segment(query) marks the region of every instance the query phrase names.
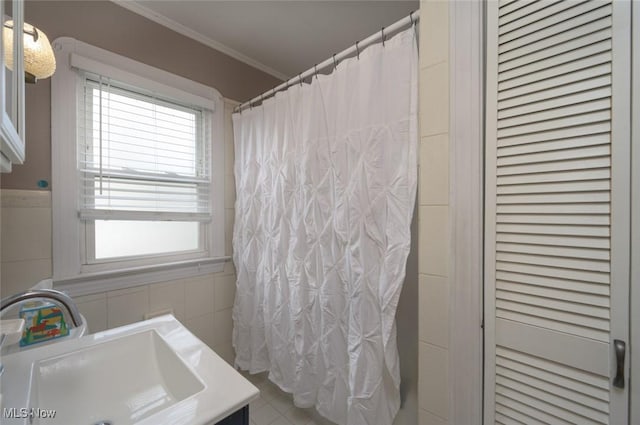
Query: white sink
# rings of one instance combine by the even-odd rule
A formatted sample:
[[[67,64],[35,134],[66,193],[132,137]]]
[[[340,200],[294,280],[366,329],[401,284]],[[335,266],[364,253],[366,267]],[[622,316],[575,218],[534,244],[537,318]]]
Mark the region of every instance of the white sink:
[[[26,408],[29,413],[33,409],[56,410],[54,418],[33,418],[33,424],[52,425],[91,425],[104,422],[116,425],[143,424],[204,424],[215,423],[245,405],[258,395],[258,390],[171,316],[164,316],[147,321],[3,357],[5,372],[2,378],[3,408]],[[29,424],[29,418],[5,418],[3,424]]]
[[[93,424],[102,421],[108,421],[114,424],[132,424],[162,410],[203,390],[204,386],[168,346],[155,330],[149,330],[41,361],[35,365],[32,378],[33,391],[30,405],[48,409],[57,407],[57,413],[54,419],[47,419],[46,423],[52,425],[65,425],[79,423]],[[75,401],[68,409],[62,408],[69,399]]]

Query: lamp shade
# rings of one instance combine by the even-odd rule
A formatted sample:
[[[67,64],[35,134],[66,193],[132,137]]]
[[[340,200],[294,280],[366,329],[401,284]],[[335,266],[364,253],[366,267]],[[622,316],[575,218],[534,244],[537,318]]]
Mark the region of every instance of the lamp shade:
[[[50,77],[54,72],[56,68],[55,57],[50,43],[46,35],[35,27],[27,23],[24,23],[24,33],[23,37],[24,43],[24,69],[27,74],[38,79],[42,79]],[[5,21],[3,28],[3,35],[5,62],[7,67],[13,71],[13,21]]]

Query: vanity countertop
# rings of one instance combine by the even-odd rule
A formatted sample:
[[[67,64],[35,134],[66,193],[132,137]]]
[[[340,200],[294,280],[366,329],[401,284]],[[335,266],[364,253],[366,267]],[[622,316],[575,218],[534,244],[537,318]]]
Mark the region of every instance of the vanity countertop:
[[[0,411],[2,424],[30,424],[29,417],[6,417],[35,414],[33,425],[65,423],[92,424],[100,420],[109,420],[109,414],[114,425],[127,424],[150,425],[197,425],[214,424],[243,407],[259,395],[259,390],[219,356],[190,332],[171,314],[30,350],[4,356],[1,360],[6,370],[1,379],[2,405]],[[33,409],[56,409],[55,418],[36,417],[44,413]]]

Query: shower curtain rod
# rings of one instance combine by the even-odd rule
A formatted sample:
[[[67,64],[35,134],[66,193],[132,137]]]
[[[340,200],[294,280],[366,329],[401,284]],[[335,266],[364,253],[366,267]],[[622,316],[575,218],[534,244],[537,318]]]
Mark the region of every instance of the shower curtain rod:
[[[306,78],[310,76],[315,75],[321,70],[330,66],[336,67],[339,62],[355,53],[359,56],[360,51],[366,47],[380,40],[384,43],[384,40],[388,34],[394,33],[402,29],[409,24],[415,26],[420,18],[419,11],[413,11],[406,17],[381,30],[361,41],[356,42],[354,45],[337,54],[332,55],[332,57],[304,72],[299,74],[270,90],[250,100],[239,105],[234,108],[234,112],[240,112],[245,109],[274,95],[278,92],[287,89],[294,84],[301,83]]]

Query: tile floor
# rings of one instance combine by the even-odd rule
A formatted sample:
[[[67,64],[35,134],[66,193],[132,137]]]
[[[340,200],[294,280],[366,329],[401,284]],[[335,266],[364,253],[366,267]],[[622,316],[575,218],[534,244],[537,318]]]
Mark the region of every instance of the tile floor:
[[[244,376],[260,389],[260,397],[249,404],[250,420],[252,425],[333,425],[333,423],[319,416],[317,412],[312,408],[306,409],[299,408],[294,406],[291,395],[282,391],[274,384],[267,379],[267,373],[264,373],[252,375],[242,372]]]

